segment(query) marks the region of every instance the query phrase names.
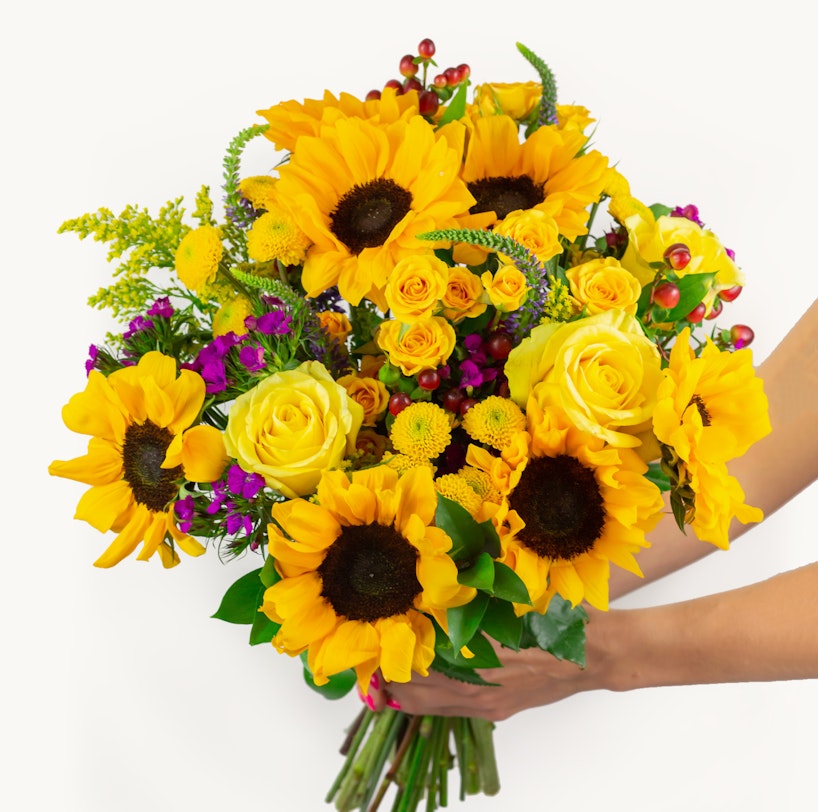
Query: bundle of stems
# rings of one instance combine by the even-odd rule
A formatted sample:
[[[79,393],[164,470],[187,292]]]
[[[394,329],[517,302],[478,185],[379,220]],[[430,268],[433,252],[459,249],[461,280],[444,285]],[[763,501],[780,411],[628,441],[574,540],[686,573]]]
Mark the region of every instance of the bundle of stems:
[[[351,726],[341,751],[345,761],[326,798],[340,812],[364,811],[377,812],[391,788],[396,788],[391,812],[415,812],[425,797],[425,812],[448,806],[450,771],[456,766],[459,772],[459,799],[476,794],[496,795],[500,788],[493,739],[494,724],[484,719],[434,716],[415,716],[390,708],[378,713],[364,707]]]

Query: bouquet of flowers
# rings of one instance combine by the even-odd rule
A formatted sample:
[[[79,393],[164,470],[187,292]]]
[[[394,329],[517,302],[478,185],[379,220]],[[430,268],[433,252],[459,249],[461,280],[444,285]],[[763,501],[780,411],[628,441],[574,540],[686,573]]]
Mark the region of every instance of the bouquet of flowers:
[[[538,81],[473,85],[466,63],[440,71],[431,39],[400,60],[400,76],[360,99],[346,93],[274,104],[230,143],[225,155],[223,197],[217,210],[207,187],[200,189],[188,221],[179,197],[155,215],[131,205],[117,216],[105,209],[65,222],[60,229],[107,243],[115,280],[91,298],[90,305],[110,309],[126,329],[91,347],[85,387],[62,410],[66,427],[91,437],[86,456],[51,464],[50,473],[88,484],[75,516],[114,538],[94,564],[109,568],[132,554],[171,567],[212,547],[223,561],[258,558],[223,597],[214,617],[249,626],[249,640],[301,659],[307,684],[331,698],[356,688],[365,702],[371,685],[406,682],[433,669],[463,682],[484,683],[479,670],[500,665],[497,650],[536,646],[583,667],[586,604],[606,610],[610,564],[640,573],[636,557],[669,504],[677,523],[705,541],[727,548],[729,523],[761,520],[727,466],[770,430],[762,383],[753,370],[748,326],[717,327],[716,320],[745,284],[734,255],[701,220],[696,206],[645,205],[590,139],[592,119],[585,107],[558,105],[554,76],[542,58],[518,44]],[[392,792],[394,811],[447,806],[449,770],[459,769],[460,796],[500,789],[489,721],[410,716],[394,706],[378,714],[364,704],[344,743],[345,760],[327,797],[339,810],[374,809]],[[244,176],[240,164],[246,145],[260,136],[283,158],[269,176]]]

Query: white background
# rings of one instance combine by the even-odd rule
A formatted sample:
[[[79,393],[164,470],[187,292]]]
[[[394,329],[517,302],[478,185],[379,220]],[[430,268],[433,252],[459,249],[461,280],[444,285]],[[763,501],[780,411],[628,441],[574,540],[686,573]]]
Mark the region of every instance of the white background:
[[[621,166],[638,198],[672,204],[697,203],[707,224],[735,251],[749,284],[721,323],[746,322],[756,330],[755,352],[761,361],[818,294],[813,192],[818,186],[814,122],[816,54],[807,4],[783,0],[754,12],[744,3],[710,2],[416,2],[388,11],[388,3],[176,2],[105,3],[77,1],[18,4],[4,15],[2,160],[3,306],[4,554],[0,569],[3,635],[2,737],[10,751],[3,757],[0,803],[4,809],[125,812],[228,809],[321,810],[323,795],[341,763],[335,752],[358,699],[328,702],[301,685],[300,666],[269,648],[247,646],[244,629],[209,619],[227,585],[257,562],[222,565],[214,554],[183,562],[175,571],[130,560],[107,572],[91,566],[108,541],[71,517],[83,486],[47,477],[47,463],[83,454],[85,440],[64,429],[59,408],[83,384],[86,348],[110,327],[106,317],[86,307],[86,297],[108,281],[103,247],[54,232],[63,220],[105,205],[119,212],[128,202],[156,208],[180,194],[190,201],[202,182],[218,191],[224,147],[238,130],[259,120],[254,111],[285,99],[320,96],[324,88],[361,95],[397,73],[398,60],[427,35],[436,40],[441,67],[468,61],[475,82],[537,79],[513,45],[522,40],[556,71],[561,102],[585,104],[599,121],[595,144]],[[584,695],[504,721],[495,733],[503,787],[498,799],[474,798],[454,809],[792,810],[814,808],[818,682],[676,688]],[[623,605],[651,605],[743,585],[816,558],[815,484],[736,545],[631,596]],[[263,172],[274,162],[267,146],[248,155],[248,171]]]

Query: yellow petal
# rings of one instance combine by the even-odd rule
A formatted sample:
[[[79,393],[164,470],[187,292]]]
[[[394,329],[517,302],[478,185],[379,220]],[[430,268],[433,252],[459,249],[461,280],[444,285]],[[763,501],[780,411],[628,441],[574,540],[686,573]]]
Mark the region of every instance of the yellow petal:
[[[119,517],[131,506],[133,499],[132,491],[126,481],[120,480],[113,483],[92,487],[80,499],[75,514],[75,518],[86,521],[101,532],[106,532],[114,527]]]
[[[272,517],[284,530],[289,536],[313,550],[324,550],[341,534],[341,526],[337,519],[326,509],[318,505],[299,498],[277,503],[272,507]]]
[[[414,631],[405,618],[387,618],[376,622],[375,626],[380,638],[380,667],[384,677],[387,681],[404,683],[410,681],[416,640]]]
[[[94,562],[94,566],[105,568],[113,566],[131,554],[142,539],[149,526],[151,519],[151,513],[143,506],[139,506],[131,520],[102,555]]]
[[[186,430],[182,436],[181,462],[186,478],[194,482],[213,482],[221,476],[228,462],[228,458],[225,448],[222,432],[211,426],[199,425]]]
[[[118,447],[107,440],[97,437],[92,437],[88,445],[88,454],[68,461],[54,461],[48,468],[50,474],[92,485],[100,485],[109,484],[122,478],[123,470],[122,454]]]

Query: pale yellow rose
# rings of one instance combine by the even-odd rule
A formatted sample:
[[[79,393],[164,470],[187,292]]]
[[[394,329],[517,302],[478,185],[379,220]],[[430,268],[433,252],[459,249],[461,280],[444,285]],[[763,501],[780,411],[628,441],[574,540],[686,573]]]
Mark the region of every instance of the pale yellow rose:
[[[483,299],[484,287],[479,277],[468,269],[461,266],[450,267],[446,290],[441,301],[443,306],[443,316],[455,324],[465,318],[474,318],[484,313],[488,305]]]
[[[329,337],[340,344],[344,343],[352,330],[352,326],[346,314],[342,312],[332,311],[322,311],[319,315],[319,322],[322,329]]]
[[[483,273],[481,280],[492,305],[502,312],[512,312],[518,309],[525,301],[529,288],[525,275],[512,263],[508,263],[501,266],[493,274],[487,271]]]
[[[449,270],[449,266],[433,254],[407,255],[398,261],[389,275],[384,293],[387,304],[394,317],[404,323],[408,323],[431,316],[445,293]]]
[[[528,249],[543,263],[563,251],[559,238],[559,228],[555,219],[549,214],[541,209],[529,209],[510,212],[495,228],[495,233],[510,237]]]
[[[380,324],[376,336],[377,344],[387,355],[391,364],[400,368],[404,375],[411,376],[425,369],[434,369],[446,363],[454,349],[456,338],[454,329],[445,318],[435,316],[407,325],[395,320],[385,321]]]
[[[557,125],[559,129],[575,129],[584,131],[589,124],[593,123],[596,120],[590,116],[588,109],[580,105],[556,105],[557,121]]]
[[[568,269],[565,273],[570,285],[571,294],[588,315],[599,313],[612,309],[620,309],[632,315],[636,315],[638,299],[641,293],[641,286],[634,275],[622,267],[616,258],[610,257],[591,260]]]
[[[474,102],[481,114],[487,116],[502,113],[518,121],[526,119],[539,105],[542,94],[542,88],[541,84],[533,82],[523,83],[488,83],[477,86],[474,92]]]
[[[337,467],[355,447],[356,436],[363,420],[363,410],[332,377],[319,361],[307,361],[294,370],[281,371],[264,379],[255,387],[237,398],[230,410],[225,437],[227,451],[245,471],[261,474],[268,486],[279,491],[289,499],[312,494],[323,471]]]
[[[337,382],[344,387],[350,397],[363,408],[363,425],[370,426],[374,425],[387,409],[390,395],[384,384],[377,378],[352,375],[348,375],[338,378]]]
[[[656,403],[656,392],[662,377],[659,353],[655,345],[645,336],[639,323],[635,318],[619,310],[610,310],[572,322],[537,326],[510,354],[505,366],[512,398],[523,407],[534,396],[541,410],[553,406],[561,409],[575,426],[618,447],[636,447],[640,441],[631,432],[641,429],[652,414]]]

